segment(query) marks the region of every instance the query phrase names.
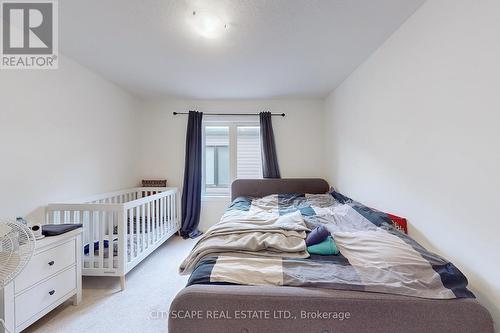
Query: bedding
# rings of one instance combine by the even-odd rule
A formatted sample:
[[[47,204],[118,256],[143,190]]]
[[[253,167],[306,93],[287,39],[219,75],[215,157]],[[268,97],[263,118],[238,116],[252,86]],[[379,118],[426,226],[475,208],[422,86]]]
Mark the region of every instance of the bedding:
[[[307,228],[299,211],[289,214],[279,215],[272,212],[272,202],[262,201],[262,203],[271,205],[249,214],[241,215],[228,213],[224,215],[221,221],[208,230],[181,265],[180,274],[190,273],[193,269],[195,264],[199,262],[201,258],[212,255],[255,256],[262,258],[268,258],[285,256],[291,258],[305,258],[309,256],[306,250],[305,240]]]
[[[143,250],[142,242],[143,240],[142,236],[137,234],[133,235],[127,234],[127,254],[130,258],[131,255],[136,256]],[[118,256],[118,235],[114,234],[112,236],[113,242],[112,240],[113,255],[114,257]],[[109,239],[104,239],[103,244],[104,249],[103,252],[103,258],[109,258]],[[94,256],[99,257],[99,242],[98,240],[94,242]],[[89,244],[84,244],[84,255],[89,257]],[[146,237],[146,243],[147,241],[147,235]]]
[[[188,257],[182,264],[180,270],[182,274],[192,273],[187,285],[203,284],[274,285],[281,286],[312,287],[356,291],[367,291],[434,299],[473,298],[473,294],[467,289],[467,279],[453,264],[441,257],[428,251],[410,237],[399,231],[387,214],[374,210],[336,192],[325,194],[287,194],[271,195],[261,198],[239,197],[234,200],[218,223],[209,230],[198,242]],[[339,256],[309,256],[305,247],[305,232],[322,225],[331,233],[340,252]]]

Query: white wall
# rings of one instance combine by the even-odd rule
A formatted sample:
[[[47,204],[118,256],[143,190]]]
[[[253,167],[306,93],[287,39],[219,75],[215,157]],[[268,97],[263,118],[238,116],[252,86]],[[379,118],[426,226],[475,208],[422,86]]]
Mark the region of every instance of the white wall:
[[[429,0],[374,54],[349,77],[326,101],[326,130],[328,141],[325,154],[330,157],[326,166],[329,179],[342,192],[369,205],[408,217],[411,225],[409,233],[422,243],[451,259],[468,276],[472,289],[496,319],[497,332],[500,325],[500,217],[496,211],[500,198],[500,30],[500,0]]]
[[[66,57],[61,56],[59,70],[3,70],[0,74],[0,98],[2,105],[0,112],[0,217],[30,216],[40,218],[37,208],[50,202],[65,200],[136,185],[138,179],[137,134],[140,129],[137,123],[137,100],[124,91]]]
[[[185,140],[187,121],[187,116],[180,115],[176,116],[171,115],[173,111],[184,112],[190,110],[197,110],[206,112],[235,113],[245,112],[254,113],[265,109],[270,110],[274,113],[287,113],[285,118],[273,117],[273,125],[278,153],[278,157],[282,177],[295,177],[324,176],[323,161],[322,157],[324,140],[322,123],[324,107],[323,101],[318,99],[284,99],[262,100],[197,100],[162,99],[145,102],[141,108],[143,119],[142,132],[142,177],[167,178],[170,185],[181,187],[183,178],[184,165]],[[200,229],[204,230],[219,220],[229,200],[218,200],[203,201],[200,225]],[[257,122],[259,117],[254,117]]]

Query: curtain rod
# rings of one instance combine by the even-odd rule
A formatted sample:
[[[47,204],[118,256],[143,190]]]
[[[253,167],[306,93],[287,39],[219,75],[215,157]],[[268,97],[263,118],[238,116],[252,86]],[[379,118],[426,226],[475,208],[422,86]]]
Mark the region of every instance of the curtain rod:
[[[205,115],[208,116],[257,116],[260,114],[258,113],[203,113],[204,117]],[[173,115],[187,115],[190,113],[186,112],[173,112]],[[271,116],[278,116],[285,117],[285,113],[271,113]]]

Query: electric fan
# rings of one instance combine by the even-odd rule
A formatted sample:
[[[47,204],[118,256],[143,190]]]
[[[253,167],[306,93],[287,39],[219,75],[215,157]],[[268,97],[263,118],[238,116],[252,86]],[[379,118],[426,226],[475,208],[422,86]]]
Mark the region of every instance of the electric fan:
[[[35,238],[31,230],[24,224],[16,221],[4,220],[0,220],[0,289],[2,289],[16,277],[28,263],[33,254],[35,246]],[[0,324],[5,327],[4,320],[0,318]]]

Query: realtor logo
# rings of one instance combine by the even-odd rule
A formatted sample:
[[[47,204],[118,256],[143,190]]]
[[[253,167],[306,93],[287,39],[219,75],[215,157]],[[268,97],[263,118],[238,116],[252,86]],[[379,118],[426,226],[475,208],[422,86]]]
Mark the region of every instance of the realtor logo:
[[[51,0],[11,1],[3,0],[1,3],[2,32],[1,51],[1,61],[0,68],[5,69],[56,69],[58,65],[58,51],[57,0]]]

